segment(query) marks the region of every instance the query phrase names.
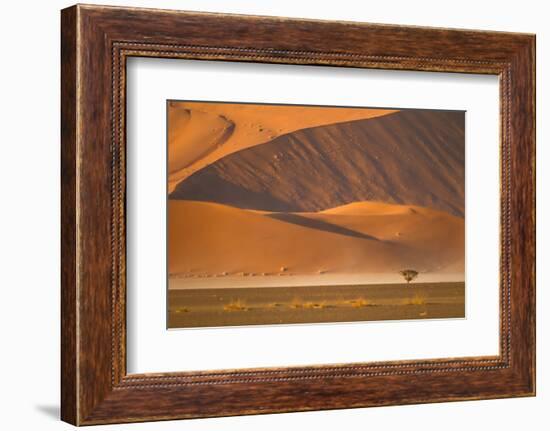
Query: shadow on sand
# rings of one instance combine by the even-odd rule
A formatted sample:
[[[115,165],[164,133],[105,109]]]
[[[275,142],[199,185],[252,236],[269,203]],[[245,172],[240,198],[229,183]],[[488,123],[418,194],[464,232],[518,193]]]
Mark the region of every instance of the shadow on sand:
[[[293,213],[274,213],[270,214],[266,214],[267,217],[294,224],[304,227],[338,234],[358,238],[376,241],[380,241],[379,239],[373,236],[361,233],[341,226],[335,225],[325,221],[317,219],[312,219]]]

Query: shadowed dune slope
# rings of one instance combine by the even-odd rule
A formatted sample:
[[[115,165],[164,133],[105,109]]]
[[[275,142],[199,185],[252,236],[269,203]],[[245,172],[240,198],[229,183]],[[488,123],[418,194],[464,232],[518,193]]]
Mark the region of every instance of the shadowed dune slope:
[[[267,142],[284,134],[305,128],[341,122],[375,117],[395,112],[395,110],[359,108],[323,107],[291,105],[262,105],[252,104],[170,101],[168,105],[168,124],[169,172],[168,187],[171,192],[176,184],[195,172],[223,157],[240,150]]]
[[[358,201],[376,201],[427,207],[464,217],[464,113],[455,111],[406,110],[378,117],[304,129],[278,137],[268,142],[230,154],[205,167],[179,183],[170,194],[170,199],[216,202],[246,209],[257,209],[275,212],[314,212]]]
[[[395,273],[401,269],[411,267],[425,273],[459,273],[464,271],[464,219],[431,209],[366,202],[356,203],[320,213],[299,213],[297,218],[289,217],[279,218],[273,213],[241,209],[214,203],[179,200],[169,200],[168,205],[168,217],[170,237],[168,248],[169,275],[185,274],[230,275],[240,274],[275,275],[284,268],[284,274],[340,273],[344,274]]]

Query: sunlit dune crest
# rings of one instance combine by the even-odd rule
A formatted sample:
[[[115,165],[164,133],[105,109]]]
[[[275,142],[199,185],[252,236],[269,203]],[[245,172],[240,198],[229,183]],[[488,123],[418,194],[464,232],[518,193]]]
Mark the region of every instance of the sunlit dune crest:
[[[415,206],[389,204],[382,202],[371,201],[365,202],[354,202],[319,211],[318,214],[334,214],[359,216],[372,214],[376,214],[380,216],[384,215],[401,214],[405,214],[412,213],[416,211],[429,211],[421,207]]]

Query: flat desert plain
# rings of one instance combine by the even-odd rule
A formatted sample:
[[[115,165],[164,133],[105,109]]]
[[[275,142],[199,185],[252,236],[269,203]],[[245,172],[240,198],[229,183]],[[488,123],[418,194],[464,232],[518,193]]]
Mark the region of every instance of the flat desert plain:
[[[442,318],[464,318],[464,282],[441,282],[439,283],[419,283],[411,287],[402,283],[394,284],[347,285],[339,286],[298,286],[278,287],[169,290],[168,326],[172,328],[193,327],[256,325],[265,324],[317,323]]]
[[[464,113],[452,111],[394,110],[177,102],[169,102],[168,299],[168,327],[188,327],[464,317]],[[409,268],[419,274],[408,284],[399,272]]]

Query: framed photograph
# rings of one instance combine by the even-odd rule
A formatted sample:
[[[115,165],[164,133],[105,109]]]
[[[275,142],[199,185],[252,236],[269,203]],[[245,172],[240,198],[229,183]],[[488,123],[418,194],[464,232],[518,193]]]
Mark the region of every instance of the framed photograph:
[[[81,5],[62,10],[62,185],[62,420],[82,425],[528,396],[535,395],[535,35]]]
[[[168,230],[168,328],[413,319],[418,318],[463,318],[465,314],[465,220],[465,111],[258,104],[253,103],[170,101],[167,106],[168,124]]]

